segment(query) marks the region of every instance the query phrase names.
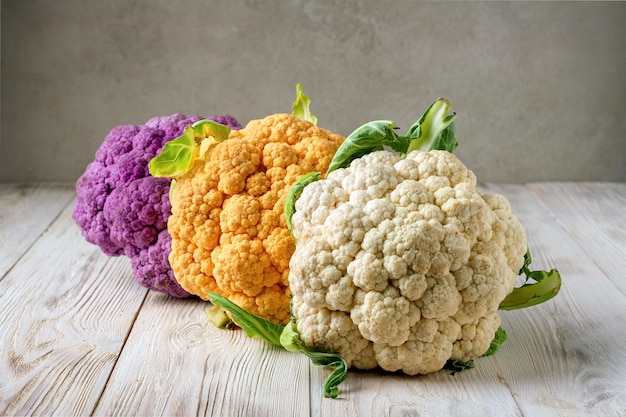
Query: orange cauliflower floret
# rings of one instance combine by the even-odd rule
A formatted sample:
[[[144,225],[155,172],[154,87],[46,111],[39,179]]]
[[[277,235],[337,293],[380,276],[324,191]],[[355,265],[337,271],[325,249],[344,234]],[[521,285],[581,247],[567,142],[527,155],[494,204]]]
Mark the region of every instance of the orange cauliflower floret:
[[[275,114],[260,120],[252,120],[244,129],[230,132],[229,138],[213,146],[210,151],[185,174],[178,177],[171,196],[172,212],[168,225],[172,240],[172,248],[169,259],[177,281],[185,290],[206,300],[209,292],[222,294],[249,311],[275,322],[287,323],[289,316],[290,293],[288,287],[289,261],[296,247],[287,229],[284,214],[284,202],[289,187],[301,176],[311,171],[325,172],[335,152],[343,141],[343,137],[321,128],[308,121],[290,114]]]

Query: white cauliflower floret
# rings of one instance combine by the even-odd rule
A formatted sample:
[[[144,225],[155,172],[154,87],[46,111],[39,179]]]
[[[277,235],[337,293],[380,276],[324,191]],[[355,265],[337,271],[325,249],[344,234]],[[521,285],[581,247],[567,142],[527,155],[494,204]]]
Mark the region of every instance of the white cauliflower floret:
[[[313,307],[294,296],[292,311],[297,317],[302,317],[299,321],[300,337],[309,341],[318,348],[324,351],[332,352],[345,351],[344,359],[360,369],[372,369],[378,365],[374,355],[372,342],[362,337],[357,327],[348,315],[325,308],[318,309]]]
[[[452,354],[453,343],[459,333],[460,327],[454,320],[447,320],[439,322],[431,319],[423,319],[411,327],[409,337],[405,343],[397,347],[386,345],[374,345],[375,354],[381,368],[390,371],[401,370],[408,375],[424,374],[441,370]]]
[[[389,287],[383,292],[370,291],[368,292],[359,292],[355,305],[351,312],[351,319],[357,325],[359,330],[364,338],[378,344],[387,344],[391,346],[397,346],[405,342],[409,336],[410,318],[409,314],[410,304],[408,300],[398,294],[400,293],[393,287]],[[418,310],[414,308],[413,313],[419,314]]]
[[[526,240],[522,226],[512,213],[507,200],[500,195],[483,195],[476,187],[476,177],[452,154],[446,151],[412,152],[402,159],[393,152],[377,151],[354,160],[349,167],[335,170],[325,179],[314,182],[305,187],[295,205],[296,211],[292,219],[294,236],[298,242],[290,263],[289,283],[293,294],[292,309],[302,341],[314,347],[341,354],[350,366],[367,370],[376,366],[391,371],[401,370],[408,374],[426,373],[440,370],[449,359],[467,361],[484,354],[501,322],[497,311],[500,302],[512,291],[526,251]]]

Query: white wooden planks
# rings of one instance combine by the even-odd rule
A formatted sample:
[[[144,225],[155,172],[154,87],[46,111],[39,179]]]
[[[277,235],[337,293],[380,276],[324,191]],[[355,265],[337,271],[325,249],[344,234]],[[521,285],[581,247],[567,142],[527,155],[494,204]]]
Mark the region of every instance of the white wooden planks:
[[[209,304],[198,299],[182,300],[155,293],[150,293],[96,410],[95,415],[108,416],[142,415],[163,416],[211,415],[218,416],[304,416],[309,414],[309,371],[307,358],[268,345],[259,339],[249,339],[242,330],[230,331],[217,329],[208,324],[204,310]]]
[[[0,281],[6,273],[53,221],[74,196],[74,188],[70,186],[56,185],[0,184]]]
[[[399,373],[387,373],[380,371],[370,371],[366,372],[350,371],[348,378],[340,387],[340,398],[336,400],[322,399],[321,385],[328,372],[321,367],[312,371],[311,388],[312,416],[412,416],[427,417],[450,416],[521,416],[522,414],[508,388],[500,379],[497,367],[487,358],[476,360],[476,368],[465,372],[452,374],[446,370],[423,376],[410,376]]]
[[[626,351],[623,346],[626,339],[626,298],[572,237],[568,228],[557,224],[551,214],[546,211],[547,204],[540,204],[526,188],[518,186],[493,186],[492,188],[508,197],[514,212],[524,225],[532,254],[534,269],[558,268],[562,276],[563,286],[557,297],[545,304],[519,311],[503,312],[503,327],[510,337],[494,359],[500,363],[502,375],[525,416],[555,415],[582,416],[614,416],[626,409]],[[589,202],[584,199],[570,202],[572,211],[585,211]],[[587,216],[588,228],[596,227],[592,216]]]
[[[146,293],[135,282],[127,259],[106,257],[94,246],[85,242],[71,218],[73,204],[69,204],[50,228],[30,248],[0,282],[0,344],[2,351],[0,358],[0,415],[89,415],[95,407]]]
[[[620,289],[622,293],[626,294],[626,272],[624,268],[626,257],[626,184],[620,183],[533,183],[528,188],[532,195],[536,196],[547,210],[551,212],[556,222],[561,225],[587,255]]]

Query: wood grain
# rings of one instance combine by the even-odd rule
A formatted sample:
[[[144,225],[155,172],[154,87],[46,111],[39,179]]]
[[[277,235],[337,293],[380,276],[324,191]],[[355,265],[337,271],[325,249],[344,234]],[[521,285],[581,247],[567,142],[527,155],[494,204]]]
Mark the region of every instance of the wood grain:
[[[503,326],[510,338],[494,359],[502,364],[502,375],[511,389],[525,416],[555,415],[614,416],[624,412],[626,404],[626,352],[623,345],[626,340],[626,298],[572,238],[568,232],[555,222],[551,214],[522,186],[491,186],[490,188],[508,197],[514,212],[525,227],[535,269],[556,267],[562,275],[563,285],[560,293],[550,302],[520,311],[503,312]],[[585,210],[588,202],[573,203],[572,210]]]
[[[97,402],[146,293],[134,281],[128,259],[106,257],[96,247],[85,242],[71,218],[72,206],[68,206],[59,217],[0,282],[0,303],[3,312],[0,316],[0,345],[2,349],[0,360],[0,415],[74,415],[89,414]]]
[[[0,280],[47,228],[74,196],[74,188],[70,186],[53,185],[0,184]]]
[[[328,372],[319,367],[311,371],[311,388],[312,416],[344,415],[357,417],[368,416],[417,416],[421,417],[454,416],[509,416],[513,417],[522,415],[508,387],[500,380],[499,371],[495,363],[488,358],[481,358],[476,361],[476,368],[465,372],[452,374],[450,371],[444,370],[431,374],[419,376],[410,376],[399,373],[388,373],[381,371],[351,371],[348,378],[341,386],[340,398],[336,400],[322,399],[321,384]]]
[[[531,193],[539,200],[545,209],[551,212],[556,222],[562,226],[588,256],[612,281],[622,292],[626,295],[626,273],[624,267],[626,263],[626,184],[614,183],[534,183],[527,186]]]
[[[241,416],[304,416],[309,414],[309,391],[308,361],[306,357],[275,348],[258,339],[249,339],[243,331],[219,330],[208,324],[204,310],[209,304],[198,299],[180,300],[151,292],[134,326],[127,345],[123,352],[95,413],[102,416],[145,415],[159,416],[190,415]]]

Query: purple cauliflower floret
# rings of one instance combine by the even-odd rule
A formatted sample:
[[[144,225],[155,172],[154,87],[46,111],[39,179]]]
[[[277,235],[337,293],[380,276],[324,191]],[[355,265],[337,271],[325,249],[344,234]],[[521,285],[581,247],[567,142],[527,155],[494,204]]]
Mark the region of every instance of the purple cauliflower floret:
[[[153,290],[166,293],[178,298],[188,297],[189,293],[183,289],[175,279],[167,257],[171,250],[171,237],[167,230],[163,230],[158,234],[156,242],[152,245],[142,250],[135,256],[131,258],[131,262],[134,274],[137,280],[140,284]]]
[[[95,161],[107,166],[117,165],[120,157],[134,151],[155,155],[159,151],[155,147],[160,148],[168,141],[176,137],[166,137],[163,130],[143,125],[121,125],[113,128],[107,135],[95,155]],[[196,118],[190,118],[190,123],[193,123]],[[151,146],[153,149],[146,149]]]
[[[123,250],[124,254],[130,257],[137,255],[140,251],[155,243],[159,233],[167,228],[167,221],[171,212],[171,205],[168,197],[170,184],[170,179],[147,176],[122,185],[113,190],[107,199],[103,209],[104,219],[109,227],[111,241]]]
[[[161,151],[165,143],[183,134],[184,128],[204,118],[197,116],[175,115],[151,118],[143,125],[123,125],[115,127],[108,133],[93,159],[76,183],[77,200],[73,215],[75,221],[86,240],[100,247],[103,252],[110,256],[127,255],[131,260],[136,280],[142,285],[153,290],[163,292],[179,298],[189,296],[174,279],[168,260],[171,239],[166,228],[171,208],[168,198],[170,179],[151,177],[148,169],[149,161]],[[242,126],[231,116],[225,115],[208,118],[236,130]]]

